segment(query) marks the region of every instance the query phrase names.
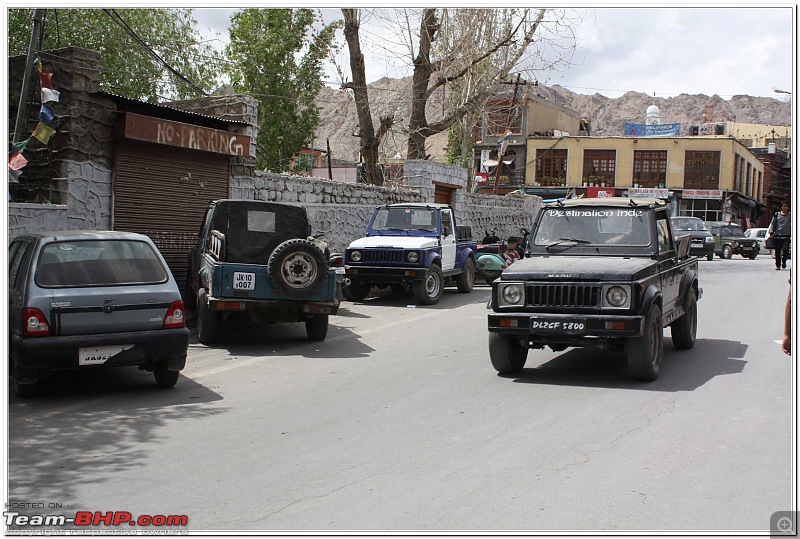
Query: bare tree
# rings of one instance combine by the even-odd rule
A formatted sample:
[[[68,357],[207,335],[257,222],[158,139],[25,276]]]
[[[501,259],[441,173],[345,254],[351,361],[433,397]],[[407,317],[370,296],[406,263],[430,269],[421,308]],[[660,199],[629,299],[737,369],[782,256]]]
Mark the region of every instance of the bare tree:
[[[455,123],[480,110],[512,71],[555,69],[568,63],[568,56],[575,46],[562,45],[562,39],[571,35],[569,23],[563,11],[546,9],[442,9],[427,8],[420,10],[375,10],[376,17],[384,16],[388,27],[380,36],[387,50],[398,51],[398,43],[391,38],[399,39],[405,50],[406,65],[413,69],[407,132],[408,141],[406,158],[427,159],[426,142],[430,136],[446,130]],[[363,149],[374,139],[375,148],[388,128],[374,133],[364,129],[367,123],[372,126],[364,75],[364,58],[358,37],[359,27],[357,22],[348,28],[348,18],[356,20],[357,10],[347,9],[345,15],[345,34],[349,49],[353,82],[345,86],[353,89],[359,115]],[[440,120],[429,123],[427,107],[433,94],[446,88],[450,94],[447,99],[449,107]],[[381,126],[391,127],[393,121],[381,117]],[[357,86],[364,92],[355,93]]]
[[[353,91],[359,124],[360,149],[361,157],[364,166],[367,182],[374,185],[383,185],[383,179],[381,171],[378,165],[378,151],[381,140],[393,125],[394,121],[393,116],[385,116],[380,118],[380,124],[376,133],[372,119],[367,88],[364,56],[362,52],[359,33],[360,23],[358,9],[342,8],[342,12],[345,20],[344,33],[348,45],[351,71],[353,82],[343,83],[342,87]]]

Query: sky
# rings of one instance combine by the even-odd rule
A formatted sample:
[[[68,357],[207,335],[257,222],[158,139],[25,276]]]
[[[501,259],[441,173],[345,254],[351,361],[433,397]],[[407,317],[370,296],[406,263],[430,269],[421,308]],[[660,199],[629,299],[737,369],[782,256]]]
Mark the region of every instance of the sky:
[[[577,44],[569,65],[554,71],[543,70],[536,75],[537,81],[548,86],[558,84],[578,94],[600,94],[614,99],[631,90],[666,98],[683,93],[713,95],[728,99],[735,95],[748,95],[789,100],[789,95],[774,92],[775,88],[794,93],[793,83],[797,77],[796,8],[794,3],[740,4],[692,4],[706,7],[659,7],[601,4],[583,3],[581,8],[563,7],[580,23],[574,25]],[[220,44],[228,40],[227,28],[232,9],[196,8],[194,14],[200,32],[220,38]],[[382,77],[400,78],[411,74],[410,70],[383,55],[365,50],[368,82],[373,82]],[[325,19],[342,18],[339,9],[322,6]],[[330,65],[327,71],[331,87],[338,87],[336,72]],[[381,31],[366,25],[367,35],[382,35]],[[340,57],[344,66],[348,65],[346,44]]]

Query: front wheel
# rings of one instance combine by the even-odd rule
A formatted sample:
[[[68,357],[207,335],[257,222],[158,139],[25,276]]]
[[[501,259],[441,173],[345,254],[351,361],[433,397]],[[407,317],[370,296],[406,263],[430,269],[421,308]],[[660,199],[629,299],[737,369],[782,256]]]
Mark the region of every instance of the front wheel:
[[[672,340],[675,347],[679,349],[689,349],[693,347],[696,341],[697,321],[697,301],[695,291],[692,289],[689,294],[684,315],[680,318],[671,324]]]
[[[323,341],[326,337],[329,325],[329,315],[325,314],[321,315],[316,315],[306,320],[305,325],[308,339],[312,341]]]
[[[502,273],[502,271],[486,271],[488,272],[484,272],[483,276],[486,283],[486,284],[491,285],[493,281],[497,279]]]
[[[712,261],[714,257],[714,252],[712,251],[707,253],[706,257],[708,261]]]
[[[628,368],[633,378],[638,380],[649,381],[655,380],[659,375],[663,357],[663,337],[662,312],[658,305],[653,304],[646,318],[643,336],[629,339],[626,348]]]
[[[757,257],[759,253],[758,251],[755,251],[749,255],[748,256],[749,259],[753,260]]]
[[[472,291],[474,286],[474,280],[475,268],[473,258],[468,258],[464,266],[462,273],[457,276],[456,281],[458,291],[464,293],[468,293]]]
[[[721,255],[723,259],[731,259],[732,257],[733,251],[730,245],[724,245],[722,249],[722,251]]]
[[[489,353],[492,364],[496,371],[501,374],[517,374],[523,369],[528,355],[528,349],[520,344],[519,339],[508,335],[490,332],[489,335]]]
[[[434,264],[430,267],[424,280],[414,281],[412,287],[414,296],[418,304],[429,305],[437,304],[442,294],[444,285],[444,279],[442,271],[439,266]]]

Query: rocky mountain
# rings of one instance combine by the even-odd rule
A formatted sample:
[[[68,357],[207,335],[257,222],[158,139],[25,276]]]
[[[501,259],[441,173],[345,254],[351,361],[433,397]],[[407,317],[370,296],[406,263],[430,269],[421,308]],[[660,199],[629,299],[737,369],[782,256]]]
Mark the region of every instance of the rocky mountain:
[[[582,116],[591,120],[593,136],[614,136],[623,134],[624,122],[643,123],[646,109],[654,104],[660,108],[662,123],[681,123],[683,134],[687,134],[688,126],[703,123],[705,114],[712,114],[709,121],[791,126],[791,103],[769,98],[738,95],[726,100],[716,95],[712,96],[683,94],[668,98],[653,97],[643,93],[629,92],[618,98],[609,98],[600,94],[588,95],[577,94],[558,85],[550,86],[541,85],[532,89],[540,96],[577,112]],[[319,149],[330,143],[332,158],[357,162],[359,155],[358,125],[354,101],[348,92],[325,88],[320,93],[316,101],[321,108],[321,121],[313,145]],[[395,114],[395,126],[382,143],[381,155],[388,158],[406,155],[406,138],[403,131],[408,121],[408,94],[412,77],[400,79],[383,78],[369,85],[369,99],[375,123],[380,115]],[[428,150],[433,159],[446,154],[447,134],[443,133],[429,139]],[[441,92],[428,103],[429,121],[434,121],[442,117],[443,100]]]

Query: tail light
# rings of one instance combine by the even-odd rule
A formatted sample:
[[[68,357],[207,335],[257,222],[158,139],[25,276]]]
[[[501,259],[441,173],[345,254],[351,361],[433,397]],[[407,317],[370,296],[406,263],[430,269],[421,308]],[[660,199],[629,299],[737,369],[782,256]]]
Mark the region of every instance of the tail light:
[[[336,266],[342,266],[344,258],[343,255],[338,255],[340,256],[335,256],[330,259],[330,265],[335,267]]]
[[[164,329],[179,328],[185,327],[184,306],[182,301],[175,301],[170,306],[165,316],[162,328]]]
[[[36,308],[26,308],[23,313],[24,327],[24,335],[30,337],[45,336],[49,334],[50,330],[47,320],[42,312]]]

